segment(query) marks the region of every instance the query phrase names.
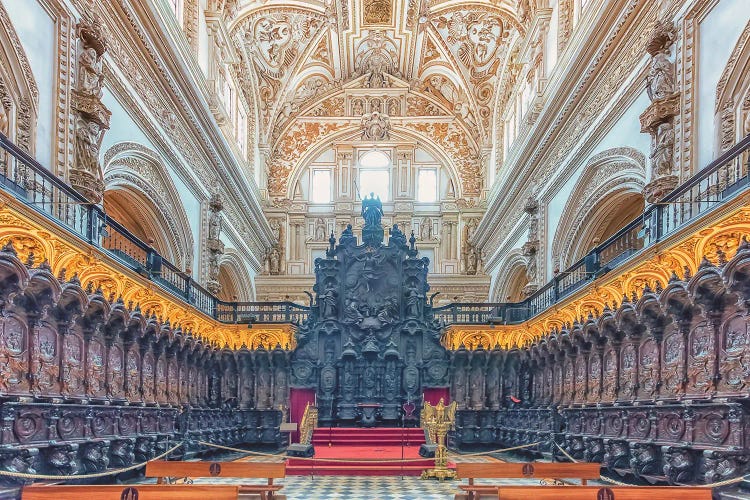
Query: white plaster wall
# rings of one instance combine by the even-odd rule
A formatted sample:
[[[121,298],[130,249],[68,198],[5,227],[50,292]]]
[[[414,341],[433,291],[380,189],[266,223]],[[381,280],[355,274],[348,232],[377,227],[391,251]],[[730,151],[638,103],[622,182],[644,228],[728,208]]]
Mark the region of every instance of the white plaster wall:
[[[564,209],[573,190],[590,158],[606,150],[621,147],[629,147],[639,150],[648,158],[650,143],[650,136],[640,132],[639,116],[650,102],[644,90],[617,121],[610,130],[597,144],[585,160],[581,162],[566,182],[554,195],[547,206],[546,227],[546,256],[545,282],[552,277],[553,268],[552,259],[552,243]]]
[[[208,33],[204,11],[205,7],[199,9],[198,30],[198,63],[205,77],[208,75],[209,60],[208,37]]]
[[[110,91],[105,87],[103,93],[102,102],[112,113],[110,121],[110,129],[105,132],[100,150],[100,161],[107,150],[108,150],[115,144],[127,141],[141,144],[151,149],[155,149],[153,145],[136,123],[122,106],[114,97]]]
[[[555,67],[558,57],[558,37],[559,9],[557,0],[550,1],[553,10],[550,21],[550,25],[547,36],[545,52],[546,64],[546,74],[551,74]]]
[[[692,166],[695,172],[708,165],[717,155],[715,150],[716,134],[714,115],[716,86],[744,27],[750,18],[750,2],[746,0],[720,0],[700,24],[698,37],[697,66],[696,118],[697,124],[695,137],[697,142],[696,157],[697,163]]]
[[[128,113],[112,94],[105,88],[102,99],[103,102],[112,113],[111,120],[111,128],[105,133],[100,153],[102,157],[106,151],[114,145],[121,142],[132,142],[144,145],[150,149],[156,150],[153,144]],[[189,222],[193,240],[196,244],[200,241],[201,205],[195,195],[179,177],[168,162],[162,159],[162,163],[166,167],[178,193]],[[197,277],[200,267],[200,251],[195,247],[192,266],[194,277]]]
[[[45,167],[52,168],[52,153],[55,140],[54,127],[54,112],[56,96],[56,78],[55,71],[57,67],[56,44],[57,37],[55,24],[52,18],[36,0],[0,0],[8,14],[15,30],[21,42],[27,57],[39,91],[39,102],[35,158]]]

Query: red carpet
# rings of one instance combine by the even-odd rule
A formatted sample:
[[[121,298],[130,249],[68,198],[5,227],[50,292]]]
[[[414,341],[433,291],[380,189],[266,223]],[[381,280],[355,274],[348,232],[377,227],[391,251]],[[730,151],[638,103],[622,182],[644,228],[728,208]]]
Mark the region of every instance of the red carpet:
[[[420,475],[422,471],[434,465],[434,459],[425,459],[418,456],[419,446],[425,442],[423,429],[380,428],[362,429],[354,428],[315,428],[312,441],[315,448],[314,460],[304,460],[292,458],[287,459],[287,475],[347,475],[370,476],[397,476],[402,475],[415,476]],[[402,453],[404,459],[419,459],[419,461],[401,463]],[[337,462],[329,462],[322,459],[335,459]]]

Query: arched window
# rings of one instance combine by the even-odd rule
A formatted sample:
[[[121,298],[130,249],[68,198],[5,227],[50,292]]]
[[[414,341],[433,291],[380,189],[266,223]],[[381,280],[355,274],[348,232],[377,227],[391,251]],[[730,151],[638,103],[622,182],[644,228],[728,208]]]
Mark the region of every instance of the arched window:
[[[390,200],[390,172],[391,158],[384,152],[378,150],[374,150],[363,153],[359,158],[359,181],[358,186],[361,196],[365,196],[368,193],[373,193],[383,201]]]

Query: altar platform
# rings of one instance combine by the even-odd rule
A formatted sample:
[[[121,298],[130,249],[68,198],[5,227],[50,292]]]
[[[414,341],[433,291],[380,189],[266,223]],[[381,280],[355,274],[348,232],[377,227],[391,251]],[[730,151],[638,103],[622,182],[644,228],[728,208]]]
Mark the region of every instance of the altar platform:
[[[353,476],[419,476],[423,470],[434,466],[434,460],[420,457],[418,453],[420,445],[425,443],[423,430],[419,428],[327,428],[323,427],[314,429],[312,441],[315,449],[314,460],[304,460],[296,458],[288,458],[286,471],[288,475],[330,475]],[[415,460],[401,463],[402,455],[405,460]]]

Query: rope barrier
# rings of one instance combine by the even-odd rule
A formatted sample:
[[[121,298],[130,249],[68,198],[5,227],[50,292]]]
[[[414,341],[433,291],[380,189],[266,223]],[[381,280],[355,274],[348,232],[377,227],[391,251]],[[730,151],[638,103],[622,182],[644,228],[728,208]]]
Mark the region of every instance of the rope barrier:
[[[748,478],[750,478],[750,474],[746,474],[746,475],[734,478],[707,484],[694,484],[676,483],[676,486],[698,487],[711,488],[716,488],[739,483]],[[601,480],[620,486],[640,486],[622,482],[607,477],[603,475],[599,475]],[[553,441],[559,450],[569,459],[575,463],[579,461],[575,459],[564,450],[558,443]]]
[[[458,453],[450,451],[449,455],[452,456],[459,457],[482,456],[486,456],[495,453],[499,453],[522,449],[535,446],[541,444],[541,440],[537,442],[508,448],[500,449],[480,452],[465,454]]]
[[[33,474],[0,470],[0,476],[4,476],[15,477],[24,479],[45,480],[76,480],[96,478],[101,477],[118,474],[139,468],[145,466],[149,461],[158,460],[167,456],[184,444],[181,442],[165,452],[147,461],[124,468],[108,471],[79,475],[53,475]]]
[[[338,463],[378,463],[383,462],[398,463],[423,462],[429,458],[409,459],[398,459],[394,460],[386,459],[362,459],[358,460],[340,459],[329,459],[323,458],[291,457],[297,460],[325,462]],[[198,441],[199,444],[226,450],[260,456],[273,457],[284,457],[286,455],[258,452],[225,446],[201,441]],[[451,453],[452,456],[459,457],[482,456],[486,456],[491,453],[498,453],[535,446],[541,442],[534,443],[484,452],[468,454],[457,454]]]

